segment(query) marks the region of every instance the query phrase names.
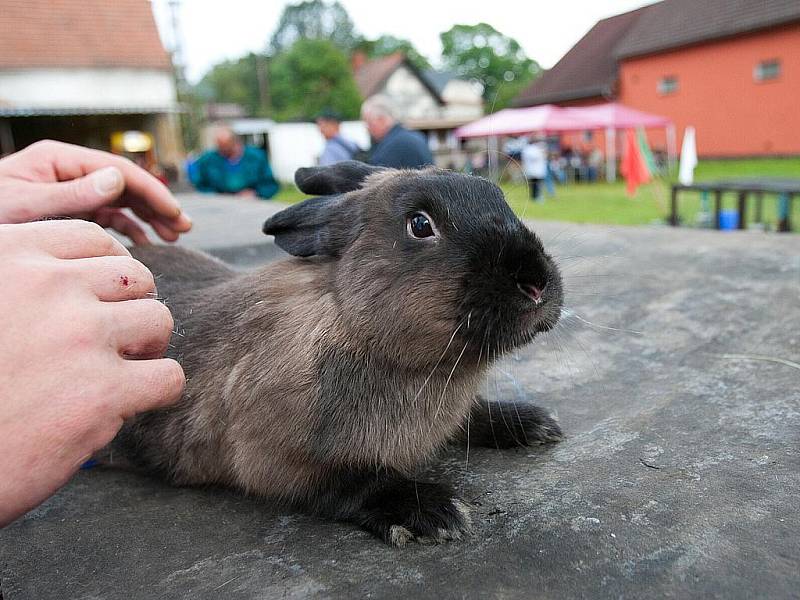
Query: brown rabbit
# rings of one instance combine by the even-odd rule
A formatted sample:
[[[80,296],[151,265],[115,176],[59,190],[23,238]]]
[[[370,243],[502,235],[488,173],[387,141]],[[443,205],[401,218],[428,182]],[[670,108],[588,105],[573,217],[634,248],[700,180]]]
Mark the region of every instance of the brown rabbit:
[[[321,195],[286,209],[267,220],[262,229],[293,257],[243,274],[206,255],[178,248],[140,247],[134,254],[156,274],[159,290],[173,312],[178,332],[170,354],[181,362],[188,378],[184,397],[174,407],[141,415],[127,423],[113,444],[131,461],[178,484],[220,484],[284,501],[321,515],[355,522],[396,546],[415,538],[439,541],[457,538],[468,528],[468,510],[446,483],[416,482],[414,471],[469,426],[471,444],[505,447],[560,440],[560,428],[542,409],[528,404],[490,403],[475,395],[488,366],[500,355],[554,326],[560,315],[562,288],[558,269],[537,238],[511,211],[498,187],[483,179],[441,170],[406,171],[376,168],[352,161],[324,168],[299,169],[295,178],[302,192]]]

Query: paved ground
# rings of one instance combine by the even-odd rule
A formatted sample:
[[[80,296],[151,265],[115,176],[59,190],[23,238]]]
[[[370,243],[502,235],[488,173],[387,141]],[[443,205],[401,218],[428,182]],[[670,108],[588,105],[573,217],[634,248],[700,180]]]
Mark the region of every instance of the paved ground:
[[[486,386],[489,395],[523,395],[556,411],[568,436],[561,444],[543,449],[501,452],[472,450],[467,464],[463,451],[452,451],[429,476],[453,478],[474,507],[476,529],[468,540],[447,545],[391,549],[356,528],[289,512],[225,491],[177,489],[139,476],[97,469],[79,474],[59,495],[0,533],[0,563],[5,599],[26,598],[436,598],[655,598],[659,597],[798,598],[800,590],[800,236],[662,229],[590,227],[543,223],[534,226],[563,259],[571,314],[560,329],[498,367]],[[197,228],[185,243],[209,249],[243,266],[265,260],[276,253],[260,236],[260,223],[274,205],[186,199]]]

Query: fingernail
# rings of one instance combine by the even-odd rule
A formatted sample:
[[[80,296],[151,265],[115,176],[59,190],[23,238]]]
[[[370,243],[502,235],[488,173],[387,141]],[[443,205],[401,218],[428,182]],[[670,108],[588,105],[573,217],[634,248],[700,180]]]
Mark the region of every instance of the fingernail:
[[[105,196],[115,192],[120,191],[123,184],[122,175],[120,171],[115,167],[107,167],[94,172],[91,176],[94,189],[100,195]]]

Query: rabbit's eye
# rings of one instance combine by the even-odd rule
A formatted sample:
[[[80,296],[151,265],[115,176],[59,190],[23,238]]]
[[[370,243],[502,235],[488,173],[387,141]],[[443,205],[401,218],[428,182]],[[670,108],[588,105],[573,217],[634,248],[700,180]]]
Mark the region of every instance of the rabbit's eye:
[[[407,229],[409,234],[414,238],[421,239],[431,237],[435,235],[431,219],[424,213],[414,213],[407,221]]]

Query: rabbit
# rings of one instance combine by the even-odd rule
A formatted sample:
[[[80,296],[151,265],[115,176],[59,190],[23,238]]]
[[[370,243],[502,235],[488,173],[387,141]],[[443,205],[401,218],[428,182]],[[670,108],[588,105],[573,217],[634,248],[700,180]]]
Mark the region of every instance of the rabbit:
[[[206,254],[176,247],[138,247],[133,254],[155,273],[159,293],[173,312],[177,330],[169,354],[181,362],[187,376],[186,390],[176,406],[140,415],[126,422],[111,447],[134,464],[180,485],[221,485],[284,502],[318,515],[353,522],[396,547],[411,541],[440,542],[459,538],[470,529],[469,508],[447,483],[417,481],[414,474],[450,441],[469,436],[469,444],[503,448],[558,441],[563,436],[559,425],[544,409],[524,403],[489,402],[477,393],[489,366],[499,357],[554,326],[560,315],[563,297],[560,271],[537,237],[512,213],[500,189],[485,179],[433,168],[418,171],[387,169],[350,161],[330,166],[298,169],[295,179],[301,191],[315,196],[269,217],[262,227],[291,256],[250,272],[238,272]]]

